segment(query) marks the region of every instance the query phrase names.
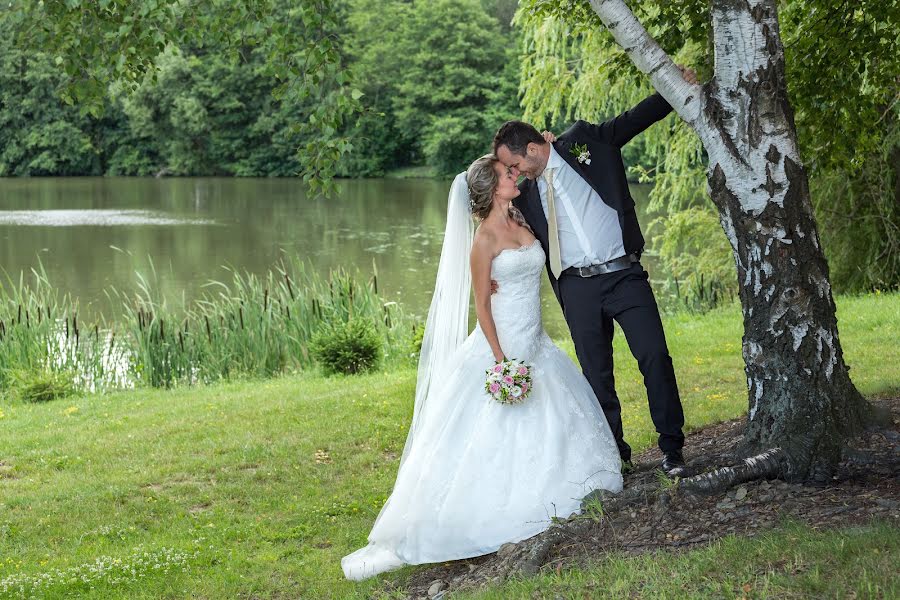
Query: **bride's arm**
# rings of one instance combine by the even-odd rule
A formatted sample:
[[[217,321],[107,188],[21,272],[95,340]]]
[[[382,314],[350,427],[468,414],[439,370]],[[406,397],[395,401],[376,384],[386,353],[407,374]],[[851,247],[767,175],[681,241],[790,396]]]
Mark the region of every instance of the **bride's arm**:
[[[497,361],[502,361],[505,357],[500,345],[491,311],[491,265],[493,257],[493,244],[483,236],[476,236],[471,252],[470,261],[475,300],[476,316],[483,332]]]

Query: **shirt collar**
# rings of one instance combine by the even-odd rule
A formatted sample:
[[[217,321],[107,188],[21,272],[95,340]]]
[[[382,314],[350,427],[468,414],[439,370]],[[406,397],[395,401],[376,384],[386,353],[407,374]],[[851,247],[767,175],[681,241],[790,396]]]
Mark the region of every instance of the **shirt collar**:
[[[545,169],[557,169],[563,165],[564,161],[560,155],[556,151],[552,144],[550,144],[550,152],[547,163]]]

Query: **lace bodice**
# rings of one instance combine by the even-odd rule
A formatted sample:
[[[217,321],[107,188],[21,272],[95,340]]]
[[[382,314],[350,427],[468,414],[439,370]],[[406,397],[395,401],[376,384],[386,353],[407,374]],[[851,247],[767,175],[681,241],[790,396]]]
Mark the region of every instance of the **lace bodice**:
[[[517,249],[506,249],[493,259],[491,276],[498,284],[498,292],[492,295],[492,314],[501,346],[508,357],[526,360],[532,360],[537,343],[544,334],[541,321],[540,280],[545,262],[545,256],[538,239],[532,243]]]

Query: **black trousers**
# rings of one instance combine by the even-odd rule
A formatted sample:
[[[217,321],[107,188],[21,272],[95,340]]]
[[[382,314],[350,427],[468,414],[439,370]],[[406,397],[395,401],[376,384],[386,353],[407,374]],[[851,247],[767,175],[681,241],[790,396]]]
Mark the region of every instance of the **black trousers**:
[[[628,269],[587,278],[563,274],[558,282],[565,315],[584,374],[592,387],[606,416],[623,460],[631,460],[631,448],[624,440],[621,416],[621,405],[616,393],[613,369],[613,349],[614,319],[624,331],[629,348],[637,361],[644,380],[652,420],[659,435],[658,444],[663,453],[681,449],[684,443],[683,427],[684,417],[671,358],[669,354],[657,305],[648,281],[648,274],[638,262]]]

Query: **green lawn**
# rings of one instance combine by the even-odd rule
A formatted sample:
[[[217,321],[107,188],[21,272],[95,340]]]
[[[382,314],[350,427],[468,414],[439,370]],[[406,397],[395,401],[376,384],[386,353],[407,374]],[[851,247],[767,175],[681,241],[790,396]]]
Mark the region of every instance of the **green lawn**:
[[[0,399],[0,595],[36,597],[365,598],[384,585],[384,578],[402,583],[409,570],[357,585],[342,580],[339,558],[360,546],[392,485],[412,406],[416,373],[408,369],[354,378],[328,378],[306,375],[171,391],[143,390],[30,405]],[[616,589],[616,594],[736,596],[748,583],[754,595],[893,595],[891,566],[899,559],[897,530],[882,524],[871,529],[817,534],[794,526],[753,541],[730,539],[693,552],[604,561],[594,567],[515,583],[485,593],[484,597],[519,597],[533,593],[566,596],[577,591]],[[703,316],[677,315],[664,319],[690,427],[740,415],[747,404],[740,348],[741,326],[738,308],[733,306]],[[871,396],[899,389],[900,294],[838,298],[842,342],[853,378],[863,392]],[[653,442],[641,383],[633,360],[618,335],[617,376],[624,407],[626,434],[637,451]],[[838,545],[850,554],[833,557]]]
[[[752,539],[729,537],[715,542],[704,548],[688,552],[661,552],[628,558],[613,556],[579,569],[566,569],[557,574],[552,571],[530,579],[514,581],[476,594],[455,595],[454,600],[540,599],[555,600],[559,598],[630,598],[636,596],[654,598],[898,598],[900,585],[896,576],[896,567],[900,554],[900,538],[895,527],[881,523],[839,531],[818,532],[797,524],[787,523],[780,529]]]

